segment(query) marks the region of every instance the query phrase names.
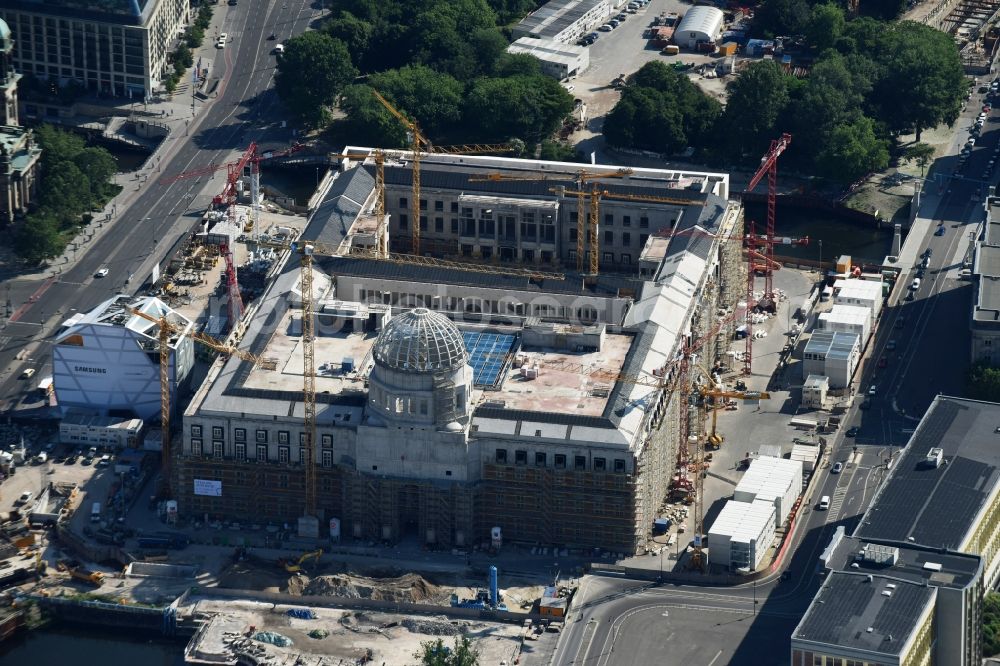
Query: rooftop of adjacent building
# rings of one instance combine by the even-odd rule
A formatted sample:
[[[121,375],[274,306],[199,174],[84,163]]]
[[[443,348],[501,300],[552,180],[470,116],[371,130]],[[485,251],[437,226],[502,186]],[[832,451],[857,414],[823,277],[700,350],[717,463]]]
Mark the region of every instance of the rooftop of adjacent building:
[[[969,537],[996,494],[1000,467],[1000,405],[939,395],[934,400],[905,447],[894,461],[892,469],[877,493],[854,534],[857,538],[885,540],[953,550],[964,548]],[[940,447],[943,458],[939,466],[927,463],[928,452]]]
[[[31,131],[21,126],[0,125],[0,153],[4,153],[9,156],[12,170],[17,171],[22,171],[30,167],[32,163],[38,160],[42,151],[40,147],[31,140]]]
[[[814,330],[808,339],[804,348],[804,353],[821,355],[829,359],[838,359],[847,360],[858,346],[860,338],[857,333],[849,333],[838,331]]]
[[[862,650],[871,653],[893,657],[899,655],[915,629],[920,618],[934,601],[937,592],[935,588],[913,582],[854,572],[833,571],[828,575],[809,608],[792,635],[793,647],[797,641]]]
[[[113,22],[129,25],[141,25],[144,19],[161,0],[0,0],[0,11],[7,9],[60,17]],[[16,32],[13,37],[16,42],[18,38]]]
[[[976,293],[972,316],[974,325],[986,327],[1000,327],[1000,197],[991,197],[988,201],[988,215],[982,231],[982,237],[977,245],[974,259],[973,272],[977,277]]]

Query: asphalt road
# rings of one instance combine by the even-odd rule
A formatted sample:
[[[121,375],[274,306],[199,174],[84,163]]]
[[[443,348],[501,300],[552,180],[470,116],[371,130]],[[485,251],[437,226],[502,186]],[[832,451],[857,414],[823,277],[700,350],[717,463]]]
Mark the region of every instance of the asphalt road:
[[[125,291],[129,273],[136,275],[127,288],[134,291],[147,276],[155,258],[162,258],[179,237],[201,216],[214,194],[221,190],[223,174],[164,184],[149,178],[132,205],[123,211],[111,232],[100,236],[84,257],[58,277],[45,280],[11,279],[0,286],[13,318],[0,329],[0,412],[16,405],[21,394],[35,385],[18,377],[28,367],[36,368],[36,379],[52,371],[48,344],[55,327],[74,312],[85,312],[117,293]],[[305,31],[316,12],[307,0],[245,0],[237,6],[218,5],[218,11],[228,12],[222,29],[231,36],[227,48],[216,57],[213,75],[221,79],[216,99],[210,101],[193,122],[190,134],[160,147],[160,174],[167,175],[233,159],[254,139],[268,147],[287,146],[291,141],[291,130],[279,128],[283,110],[271,86],[276,64],[272,51],[274,44]],[[111,271],[106,278],[94,278],[94,273],[103,266]],[[266,39],[274,31],[277,41]]]

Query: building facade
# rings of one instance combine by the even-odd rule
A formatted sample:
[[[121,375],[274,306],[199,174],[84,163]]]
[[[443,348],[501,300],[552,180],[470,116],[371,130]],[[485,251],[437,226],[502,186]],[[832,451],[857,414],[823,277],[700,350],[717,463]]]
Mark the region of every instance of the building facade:
[[[1000,198],[990,196],[986,203],[986,218],[980,236],[975,243],[973,256],[971,276],[974,281],[974,293],[970,316],[971,342],[971,363],[983,363],[993,366],[1000,364]]]
[[[589,49],[581,46],[567,44],[549,39],[540,39],[528,37],[522,37],[510,45],[507,49],[508,53],[530,55],[538,59],[543,73],[560,81],[580,74],[589,68]]]
[[[52,349],[54,390],[61,410],[65,414],[72,410],[102,416],[129,414],[141,419],[154,419],[161,414],[159,325],[132,313],[133,308],[155,318],[165,317],[175,328],[168,341],[169,349],[168,371],[171,384],[171,404],[175,404],[179,386],[184,385],[194,364],[193,342],[189,335],[192,329],[192,323],[155,298],[132,299],[126,296],[117,296],[103,303],[87,314],[77,318],[57,335]]]
[[[11,31],[4,21],[0,18],[0,225],[10,223],[16,218],[26,213],[37,195],[41,150],[35,143],[31,131],[19,125],[17,87],[21,76],[13,67],[14,42]]]
[[[6,21],[19,45],[13,61],[22,73],[63,85],[74,82],[104,94],[143,99],[155,90],[168,70],[168,55],[190,17],[190,0],[110,0],[99,5],[83,0],[53,0],[43,3],[18,0],[0,0],[0,17]]]
[[[468,269],[340,257],[314,260],[315,284],[326,284],[327,293],[316,294],[316,437],[310,454],[303,425],[301,323],[295,298],[300,268],[289,263],[266,291],[240,345],[272,363],[252,367],[235,358],[218,360],[183,415],[183,445],[175,450],[173,486],[182,512],[226,516],[253,513],[262,521],[284,522],[302,514],[310,459],[315,461],[316,507],[320,520],[337,518],[346,538],[394,542],[408,537],[444,547],[489,543],[492,528],[500,528],[506,540],[633,552],[644,546],[675,471],[681,422],[677,394],[667,388],[675,375],[674,356],[688,341],[706,338],[700,360],[710,366],[723,357],[735,325],[720,312],[732,313],[746,283],[739,242],[727,241],[741,229],[741,208],[713,193],[694,205],[674,204],[678,237],[661,249],[654,279],[617,272],[585,281],[578,275],[537,279],[469,262]],[[547,241],[555,254],[570,218],[558,215],[559,198],[533,189],[519,209],[486,202],[508,192],[485,183],[470,185],[469,177],[501,169],[510,173],[558,166],[548,162],[463,157],[448,164],[429,159],[421,175],[429,220],[455,218],[455,246],[465,219],[473,233],[491,234],[488,224],[506,216],[521,242],[510,249],[520,252],[539,243],[539,225],[553,227]],[[339,173],[299,239],[349,247],[374,204],[367,162]],[[385,165],[389,215],[409,215],[407,167]],[[652,386],[601,379],[609,373],[665,378]],[[450,206],[478,197],[475,215]],[[222,495],[200,493],[208,480]],[[525,218],[528,213],[551,213],[551,220]],[[655,190],[654,170],[648,170],[646,188]],[[706,176],[702,181],[724,185],[724,179]],[[442,221],[442,236],[452,228]]]

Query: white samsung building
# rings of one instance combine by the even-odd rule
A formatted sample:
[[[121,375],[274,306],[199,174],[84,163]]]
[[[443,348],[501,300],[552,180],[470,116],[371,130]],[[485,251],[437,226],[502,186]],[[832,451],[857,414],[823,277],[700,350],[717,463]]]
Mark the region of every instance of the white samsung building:
[[[766,501],[775,507],[775,527],[782,525],[788,517],[802,488],[802,475],[803,467],[800,461],[766,456],[762,456],[752,461],[749,467],[734,491],[733,499],[740,502],[751,503],[757,501]]]
[[[173,404],[179,386],[188,376],[194,363],[193,342],[191,338],[192,322],[155,297],[135,298],[125,295],[119,295],[101,304],[91,312],[74,317],[57,336],[53,349],[53,372],[54,388],[61,411],[66,414],[71,408],[103,416],[131,414],[141,419],[150,419],[160,415],[159,325],[130,312],[136,310],[158,319],[165,316],[176,332],[171,334],[169,368]]]
[[[774,540],[775,528],[775,506],[767,501],[746,502],[730,500],[724,506],[708,532],[708,562],[734,571],[752,571],[757,569]]]

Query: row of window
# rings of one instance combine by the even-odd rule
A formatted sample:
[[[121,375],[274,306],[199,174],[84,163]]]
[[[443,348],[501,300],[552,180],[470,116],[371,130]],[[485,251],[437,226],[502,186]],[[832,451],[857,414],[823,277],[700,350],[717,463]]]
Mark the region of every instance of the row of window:
[[[256,429],[255,434],[255,442],[260,443],[268,443],[270,435],[267,429]],[[221,426],[211,426],[212,440],[225,440],[225,429]],[[234,442],[247,442],[247,428],[234,428]],[[277,440],[278,444],[290,444],[290,431],[277,431]],[[192,438],[199,439],[203,437],[203,427],[199,425],[190,425],[190,433]],[[328,447],[333,447],[332,434],[321,434],[321,446]],[[299,432],[299,445],[305,444],[305,433]]]
[[[614,459],[611,463],[613,467],[609,467],[609,461],[603,457],[593,457],[591,469],[595,471],[608,471],[612,468],[615,473],[626,473],[626,461],[622,459]],[[529,453],[525,450],[514,450],[513,464],[522,466],[528,465]],[[553,454],[553,466],[557,469],[568,469],[568,456],[564,454]],[[576,455],[573,460],[573,470],[588,470],[588,456]],[[548,467],[548,454],[544,452],[534,452],[534,467]],[[508,450],[498,448],[495,452],[495,461],[499,464],[509,464]]]
[[[457,298],[418,294],[389,293],[366,289],[359,292],[358,298],[364,303],[379,303],[403,307],[424,307],[469,313],[501,314],[517,316],[532,316],[569,318],[573,317],[581,321],[593,322],[599,318],[597,309],[589,305],[578,307],[541,303],[520,303],[472,297]]]
[[[225,457],[225,445],[223,441],[216,440],[208,441],[200,439],[191,439],[191,454],[221,459]],[[269,447],[265,445],[256,445],[256,461],[263,462],[273,460],[285,464],[291,462],[291,448],[287,446],[277,446],[277,457],[273,459],[269,457]],[[246,442],[234,444],[234,458],[239,461],[248,461]],[[325,448],[320,455],[320,462],[323,467],[333,467],[333,451]],[[307,451],[305,447],[299,447],[296,463],[304,463],[307,458]]]

